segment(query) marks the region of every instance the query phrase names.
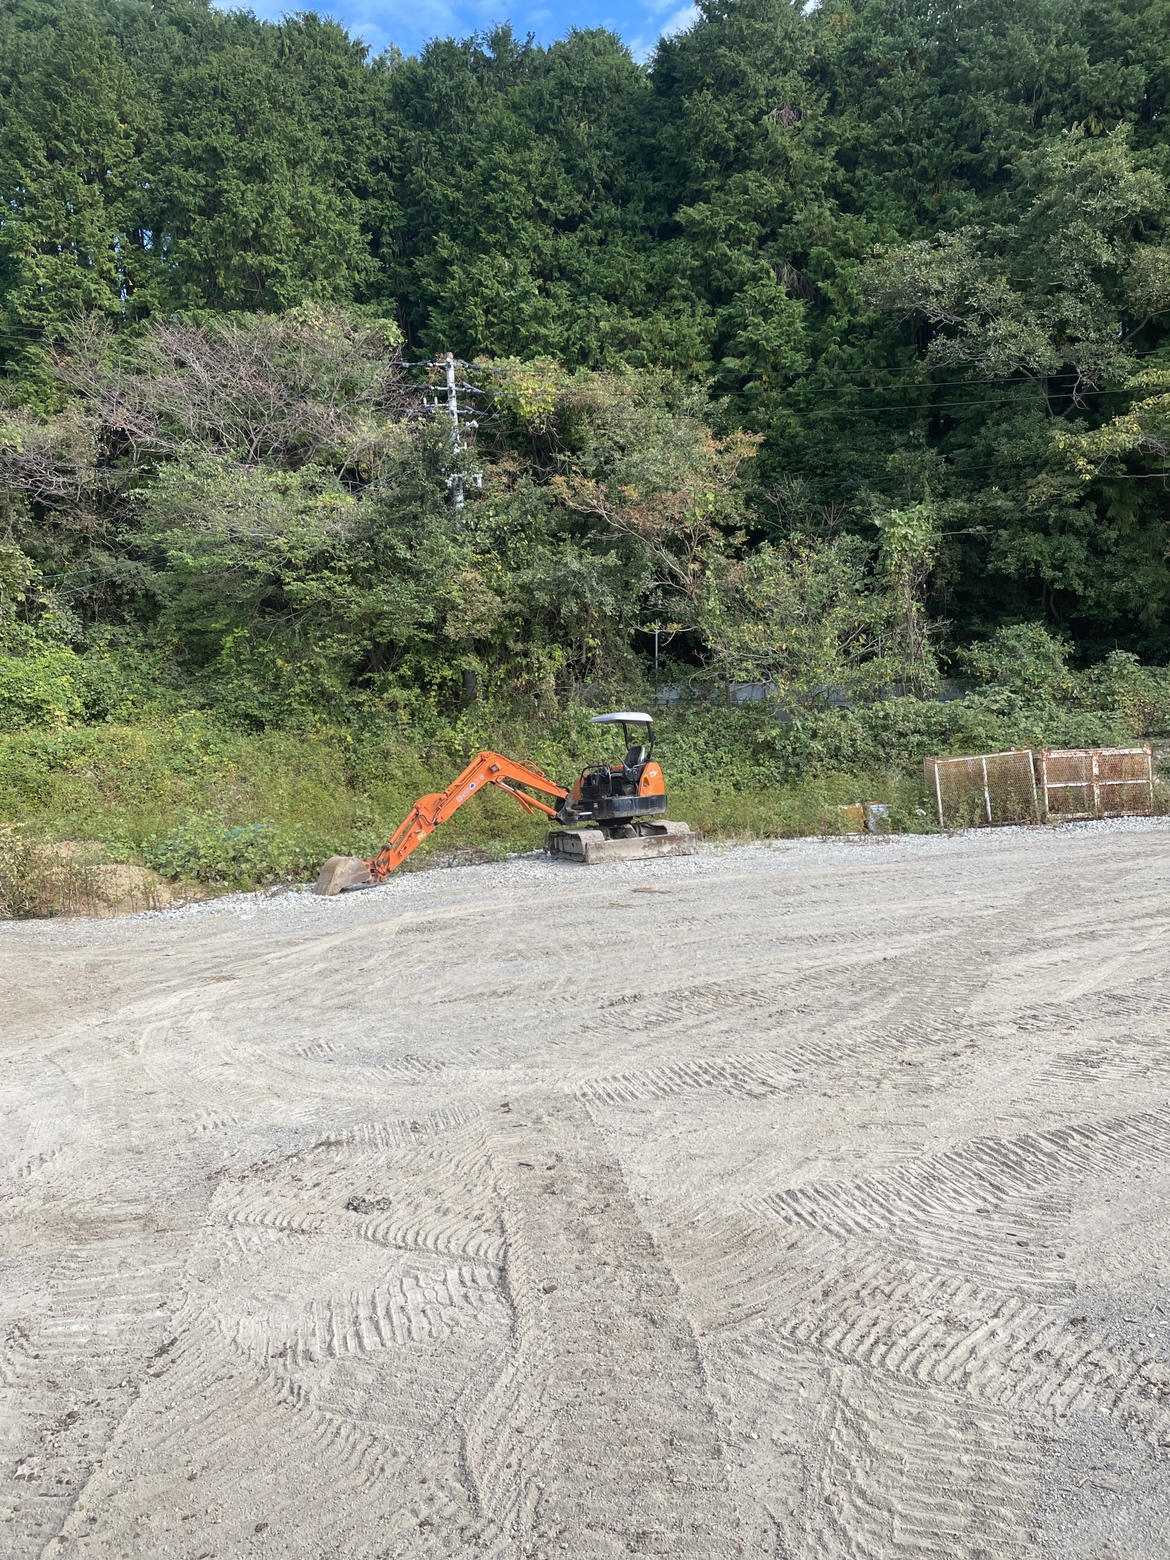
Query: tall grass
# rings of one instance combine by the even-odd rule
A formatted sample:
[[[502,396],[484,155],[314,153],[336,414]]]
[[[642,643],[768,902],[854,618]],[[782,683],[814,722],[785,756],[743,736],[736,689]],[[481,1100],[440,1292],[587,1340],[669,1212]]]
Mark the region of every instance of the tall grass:
[[[99,843],[107,861],[141,861],[169,877],[242,887],[285,879],[307,880],[328,854],[369,854],[386,840],[419,795],[443,789],[478,747],[492,745],[541,765],[553,778],[566,785],[585,762],[615,754],[615,733],[588,727],[587,715],[567,717],[553,728],[490,731],[469,722],[410,736],[396,729],[243,732],[226,727],[200,713],[139,725],[106,724],[0,735],[0,817],[21,823],[24,848],[67,839]],[[694,735],[672,742],[668,722],[660,747],[671,797],[671,813],[711,838],[752,838],[840,832],[845,826],[841,805],[863,800],[889,802],[894,828],[929,828],[921,785],[892,771],[781,782],[739,742],[695,744]],[[468,803],[411,858],[411,870],[444,861],[494,859],[541,845],[548,825],[523,813],[507,795],[491,790]]]
[[[100,842],[50,844],[30,838],[25,831],[10,825],[0,825],[0,918],[17,919],[62,915],[98,915],[112,911],[159,908],[172,897],[166,885],[156,886],[158,879],[138,868],[108,864]]]
[[[534,763],[563,785],[590,763],[619,756],[620,734],[590,725],[590,710],[577,708],[544,722],[478,706],[450,720],[428,712],[410,724],[391,716],[302,730],[243,731],[206,710],[123,723],[44,727],[0,734],[0,825],[9,825],[0,854],[0,915],[33,914],[80,899],[64,880],[83,869],[79,855],[55,849],[62,841],[89,842],[104,863],[139,863],[173,882],[244,888],[272,882],[310,880],[329,854],[370,854],[386,841],[420,795],[444,789],[477,750],[490,746]],[[667,710],[658,722],[658,753],[666,772],[671,814],[710,839],[739,840],[837,834],[857,825],[845,808],[863,801],[887,803],[891,830],[919,832],[937,827],[918,769],[924,752],[975,751],[1108,734],[1104,717],[1094,716],[1082,732],[1068,727],[1068,712],[987,699],[943,706],[907,699],[784,722],[763,708]],[[473,799],[409,859],[405,871],[456,861],[490,860],[541,846],[548,826],[491,788]]]

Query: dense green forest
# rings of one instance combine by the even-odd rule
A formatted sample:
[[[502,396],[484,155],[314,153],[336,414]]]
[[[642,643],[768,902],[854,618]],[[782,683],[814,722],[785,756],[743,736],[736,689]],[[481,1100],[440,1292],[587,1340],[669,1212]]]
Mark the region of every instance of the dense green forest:
[[[679,765],[698,782],[704,763],[686,711],[748,682],[767,689],[767,709],[739,714],[735,742],[771,780],[915,761],[925,750],[982,740],[1096,740],[1160,730],[1170,654],[1170,342],[1170,2],[1156,0],[706,0],[696,24],[639,65],[611,33],[581,30],[544,49],[506,29],[375,58],[336,25],[307,12],[273,25],[196,0],[0,0],[0,729],[13,734],[0,773],[12,811],[36,810],[64,730],[208,717],[224,731],[399,735],[417,755],[458,726],[457,749],[512,720],[531,732],[571,728],[581,702],[654,683],[679,691]],[[450,351],[475,425],[456,438],[428,364]],[[956,709],[932,698],[955,682],[972,690]]]

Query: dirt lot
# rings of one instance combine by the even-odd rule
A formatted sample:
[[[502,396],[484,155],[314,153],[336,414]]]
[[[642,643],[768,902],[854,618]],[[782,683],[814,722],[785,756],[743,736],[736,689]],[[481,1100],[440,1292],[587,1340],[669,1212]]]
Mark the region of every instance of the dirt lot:
[[[696,859],[592,869],[532,861],[406,877],[368,895],[237,899],[123,921],[7,924],[0,931],[5,1196],[0,1298],[0,1553],[15,1556],[782,1556],[797,1560],[1008,1560],[1017,1555],[1163,1560],[1170,1548],[1170,829],[1152,823],[710,852]]]

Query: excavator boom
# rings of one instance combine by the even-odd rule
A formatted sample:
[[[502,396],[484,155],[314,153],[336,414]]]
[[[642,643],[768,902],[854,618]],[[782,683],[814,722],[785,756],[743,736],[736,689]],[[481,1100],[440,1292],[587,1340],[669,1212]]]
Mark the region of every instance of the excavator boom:
[[[420,797],[389,842],[369,861],[369,883],[382,883],[436,827],[447,820],[468,800],[488,785],[494,785],[511,795],[528,813],[542,812],[555,819],[557,809],[514,788],[517,783],[540,790],[562,801],[569,794],[535,767],[518,762],[498,753],[489,750],[481,752],[443,792]]]

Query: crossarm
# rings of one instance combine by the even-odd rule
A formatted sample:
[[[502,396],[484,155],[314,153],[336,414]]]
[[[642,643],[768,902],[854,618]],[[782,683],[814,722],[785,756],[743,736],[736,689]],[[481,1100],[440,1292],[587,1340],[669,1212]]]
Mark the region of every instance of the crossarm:
[[[517,783],[542,791],[563,801],[569,793],[535,768],[491,751],[483,751],[477,756],[444,792],[420,797],[389,842],[369,861],[370,880],[375,883],[384,881],[438,825],[450,818],[462,804],[491,783],[512,796],[531,814],[538,810],[554,818],[557,810],[540,800],[514,788]]]

